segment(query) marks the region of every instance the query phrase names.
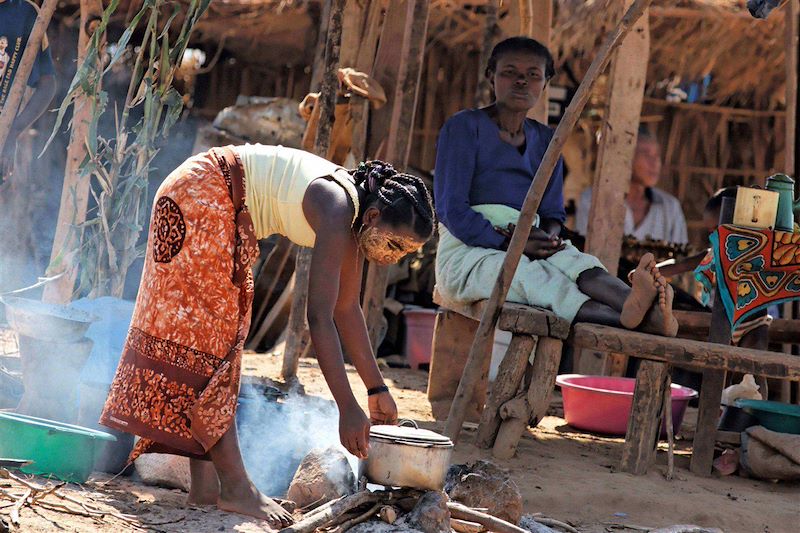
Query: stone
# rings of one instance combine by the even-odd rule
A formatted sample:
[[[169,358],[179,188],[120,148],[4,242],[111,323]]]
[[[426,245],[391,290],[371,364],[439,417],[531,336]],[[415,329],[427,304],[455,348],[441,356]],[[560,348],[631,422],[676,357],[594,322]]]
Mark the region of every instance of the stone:
[[[147,453],[140,456],[134,461],[134,468],[140,479],[146,484],[169,488],[177,488],[188,492],[190,485],[190,461],[188,457],[170,454]]]
[[[446,476],[444,490],[451,499],[473,508],[484,508],[491,515],[516,525],[520,521],[522,514],[522,496],[516,484],[507,473],[491,462],[480,460],[471,465],[454,465],[450,467]]]
[[[314,508],[324,504],[334,499],[355,493],[356,483],[355,476],[345,454],[338,449],[332,447],[325,449],[315,449],[308,453],[300,464],[288,489],[287,498],[296,503],[298,508]]]
[[[420,530],[425,533],[450,533],[451,529],[450,520],[451,516],[447,506],[448,499],[447,495],[442,492],[429,491],[422,495],[413,510],[408,514],[396,522],[397,525],[403,525]]]

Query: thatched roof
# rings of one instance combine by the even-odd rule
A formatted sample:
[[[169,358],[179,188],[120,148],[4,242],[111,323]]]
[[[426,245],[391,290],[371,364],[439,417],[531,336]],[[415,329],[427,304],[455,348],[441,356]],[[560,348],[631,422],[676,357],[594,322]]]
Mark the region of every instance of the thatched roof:
[[[763,109],[783,107],[785,86],[784,45],[784,10],[775,11],[767,20],[756,20],[747,13],[744,0],[655,0],[650,13],[651,46],[648,79],[651,93],[656,91],[655,83],[678,75],[685,81],[696,81],[711,73],[710,97],[717,103],[725,102]],[[559,62],[567,62],[579,77],[585,71],[602,37],[614,24],[616,17],[609,15],[609,0],[560,0],[553,36]]]
[[[785,81],[784,54],[784,22],[783,9],[776,11],[766,20],[753,19],[747,12],[744,0],[655,0],[650,12],[651,42],[650,67],[648,77],[650,94],[657,94],[656,83],[678,76],[684,81],[695,81],[712,74],[711,97],[715,103],[732,103],[761,109],[782,107]],[[312,61],[321,14],[321,0],[214,0],[196,29],[195,41],[213,49],[221,44],[234,55],[250,63],[276,66],[280,64],[309,65]],[[558,64],[567,64],[577,77],[582,76],[604,35],[614,24],[618,16],[610,6],[618,0],[555,0],[556,8],[552,38]],[[494,0],[431,0],[430,40],[460,53],[480,49],[484,31],[486,5]],[[502,0],[499,10],[499,27],[504,36],[518,33],[518,0]],[[123,13],[140,4],[140,0],[122,0],[118,13]],[[65,4],[78,4],[77,0],[66,0]]]

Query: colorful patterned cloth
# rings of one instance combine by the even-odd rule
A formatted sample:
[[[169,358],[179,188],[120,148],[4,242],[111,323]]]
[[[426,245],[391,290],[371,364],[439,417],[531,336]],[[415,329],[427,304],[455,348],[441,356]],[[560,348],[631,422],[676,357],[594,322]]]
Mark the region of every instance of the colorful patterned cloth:
[[[746,228],[730,225],[723,225],[710,237],[714,257],[719,259],[713,262],[716,279],[725,281],[717,285],[728,317],[733,327],[741,324],[748,316],[773,304],[800,299],[800,232],[794,233]]]
[[[100,420],[105,426],[142,436],[131,455],[131,461],[144,452],[160,452],[202,457],[233,424],[238,394],[242,350],[249,327],[253,287],[251,266],[259,254],[251,219],[244,204],[243,171],[234,150],[223,147],[192,157],[170,174],[158,190],[153,210],[143,275],[126,344]]]

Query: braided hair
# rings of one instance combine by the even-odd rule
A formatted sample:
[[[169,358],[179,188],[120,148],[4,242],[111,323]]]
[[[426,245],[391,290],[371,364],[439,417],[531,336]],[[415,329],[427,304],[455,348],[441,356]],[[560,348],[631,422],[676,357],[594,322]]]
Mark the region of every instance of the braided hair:
[[[434,233],[435,217],[431,196],[424,182],[419,177],[397,171],[391,164],[378,160],[361,162],[356,169],[351,171],[357,185],[365,189],[368,194],[364,206],[376,205],[381,212],[381,218],[392,226],[409,225],[419,237],[427,240]]]

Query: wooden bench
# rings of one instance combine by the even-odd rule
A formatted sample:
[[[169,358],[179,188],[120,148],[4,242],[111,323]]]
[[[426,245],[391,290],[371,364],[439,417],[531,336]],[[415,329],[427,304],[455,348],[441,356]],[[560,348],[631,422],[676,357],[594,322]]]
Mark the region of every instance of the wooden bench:
[[[636,474],[644,474],[652,462],[657,444],[665,393],[671,364],[697,369],[703,373],[697,429],[694,438],[690,470],[699,475],[710,475],[717,432],[717,421],[720,409],[720,396],[726,372],[748,373],[772,378],[795,380],[800,379],[800,357],[776,352],[749,349],[693,340],[661,337],[604,326],[583,323],[573,326],[575,347],[590,347],[599,351],[616,352],[643,359],[637,374],[631,416],[629,420],[621,462],[621,470]]]
[[[513,456],[520,438],[528,426],[535,427],[546,413],[560,363],[563,341],[570,334],[570,324],[547,310],[508,302],[503,308],[498,321],[498,329],[511,332],[512,338],[499,369],[490,394],[487,399],[487,389],[490,357],[486,357],[482,377],[472,396],[468,418],[480,420],[476,442],[477,447],[492,448],[495,457],[508,458]],[[437,317],[434,333],[433,354],[429,376],[428,395],[436,418],[446,417],[460,380],[468,354],[486,302],[479,302],[467,305],[448,301],[435,292],[433,300],[443,308]]]

